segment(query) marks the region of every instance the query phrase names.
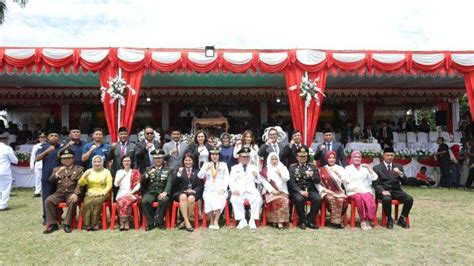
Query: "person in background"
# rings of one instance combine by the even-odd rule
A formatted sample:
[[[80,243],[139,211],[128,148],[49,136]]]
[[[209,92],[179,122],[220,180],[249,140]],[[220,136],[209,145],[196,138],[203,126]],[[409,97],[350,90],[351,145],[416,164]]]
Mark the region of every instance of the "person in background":
[[[288,167],[292,165],[293,164],[297,163],[297,159],[296,150],[298,150],[302,145],[303,147],[301,131],[297,130],[296,130],[292,132],[292,138],[289,144],[285,146],[284,153],[283,157],[281,162],[287,166]]]
[[[424,166],[422,166],[416,176],[416,180],[417,182],[416,186],[425,186],[423,185],[430,187],[435,184],[435,181],[430,180],[426,173],[427,168]]]
[[[8,203],[10,195],[13,178],[12,177],[11,164],[17,164],[18,160],[14,153],[12,148],[7,145],[8,141],[9,133],[5,132],[0,135],[0,211],[4,211],[8,210]]]
[[[219,157],[221,161],[226,163],[227,167],[230,172],[231,167],[237,163],[237,162],[234,157],[234,148],[231,144],[231,139],[229,134],[225,132],[223,133],[222,133],[220,137],[221,141],[220,150],[220,155]]]
[[[181,141],[181,131],[178,129],[172,129],[171,132],[171,141],[168,142],[163,145],[163,151],[164,149],[166,155],[169,157],[167,161],[168,166],[174,170],[176,170],[183,165],[181,165],[182,159],[188,147],[187,143],[183,141]]]
[[[92,158],[92,167],[84,172],[78,182],[81,187],[87,186],[86,195],[84,199],[84,204],[82,211],[84,222],[87,231],[99,230],[99,221],[102,205],[107,200],[109,200],[112,187],[112,177],[109,171],[104,168],[104,158],[100,155],[94,155]]]
[[[35,179],[35,183],[34,198],[39,197],[41,197],[41,191],[42,169],[42,161],[37,161],[35,160],[37,152],[41,147],[47,140],[47,136],[43,131],[38,137],[38,139],[39,143],[35,144],[32,149],[30,157],[30,168],[33,172]]]
[[[81,135],[81,130],[76,126],[71,126],[69,131],[68,138],[69,139],[65,140],[61,143],[60,150],[61,151],[65,149],[71,149],[74,153],[74,165],[83,166],[82,157],[83,148],[86,143],[80,139]]]
[[[29,128],[28,124],[24,124],[22,125],[22,129],[19,133],[17,140],[17,144],[20,145],[28,143],[32,141],[33,139],[33,134],[31,130],[29,130]]]
[[[393,132],[392,128],[388,125],[386,121],[383,121],[381,127],[379,128],[377,138],[382,148],[382,149],[386,146],[392,147],[393,137]]]
[[[203,164],[207,163],[209,159],[209,152],[212,148],[212,147],[208,142],[208,137],[207,135],[204,131],[200,130],[198,131],[197,131],[194,139],[194,143],[189,146],[187,151],[185,152],[188,153],[192,153],[194,157],[193,159],[194,165],[195,168],[199,169],[201,168]]]
[[[90,169],[92,166],[92,162],[91,158],[95,157],[96,155],[101,156],[105,168],[106,164],[106,160],[110,150],[110,145],[103,142],[104,136],[104,131],[100,128],[95,128],[92,133],[92,141],[84,145],[82,151],[82,161],[86,169]],[[79,136],[80,138],[80,133]]]
[[[110,151],[108,155],[108,169],[110,170],[115,184],[115,179],[117,171],[122,168],[122,158],[125,156],[131,156],[132,160],[136,157],[134,156],[135,152],[135,144],[129,141],[129,137],[127,129],[124,127],[120,127],[118,131],[118,142],[112,144]],[[117,194],[119,190],[119,186],[114,185],[113,190],[113,195],[115,201]]]
[[[154,165],[152,154],[151,156],[152,151],[160,149],[160,141],[155,138],[155,130],[150,126],[146,126],[144,129],[144,139],[137,144],[135,148],[135,156],[136,166],[140,171],[140,173],[144,173],[146,168]]]
[[[354,136],[352,127],[352,123],[349,121],[348,120],[343,128],[342,127],[341,134],[341,142],[345,147],[345,145],[353,140],[354,140]]]
[[[48,142],[44,143],[41,147],[36,153],[36,157],[35,159],[37,162],[42,161],[43,168],[42,169],[42,181],[41,179],[42,186],[41,190],[42,190],[43,217],[43,224],[47,223],[46,222],[46,215],[44,201],[45,203],[46,198],[53,194],[56,190],[56,186],[48,181],[48,179],[51,175],[54,168],[59,166],[58,154],[60,147],[59,141],[60,139],[58,131],[53,131],[48,134]]]
[[[235,159],[238,159],[239,157],[238,153],[242,148],[246,147],[250,148],[250,164],[254,165],[258,167],[259,163],[258,148],[255,137],[252,131],[250,130],[245,130],[242,134],[242,139],[237,141],[234,148],[233,155]]]
[[[315,152],[315,160],[319,160],[320,166],[323,166],[327,164],[326,158],[326,154],[330,151],[334,151],[335,152],[337,156],[336,157],[337,159],[336,164],[341,165],[339,166],[345,167],[347,164],[345,158],[343,145],[335,140],[333,132],[326,129],[323,133],[324,142],[318,145],[318,146]]]
[[[448,145],[443,142],[445,141],[443,137],[438,137],[437,142],[437,144],[440,146],[435,154],[435,159],[438,161],[441,173],[441,177],[440,184],[441,187],[447,188],[451,186],[450,163],[451,163]]]

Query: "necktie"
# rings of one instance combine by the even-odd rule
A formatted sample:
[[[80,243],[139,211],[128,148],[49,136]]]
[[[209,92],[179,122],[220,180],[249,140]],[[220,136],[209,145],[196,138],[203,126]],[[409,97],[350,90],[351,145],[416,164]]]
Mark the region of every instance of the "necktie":
[[[275,153],[276,151],[277,155],[279,153],[278,148],[279,147],[275,144],[272,144],[272,146]]]
[[[327,143],[327,150],[330,151],[331,151],[331,143]]]
[[[176,144],[177,156],[179,156],[179,143],[178,142],[174,143]]]
[[[391,164],[388,164],[387,167],[388,172],[390,175],[392,171],[391,167]]]
[[[125,155],[126,151],[126,145],[125,144],[121,144],[121,152],[120,153],[122,157]]]
[[[191,168],[187,168],[188,178],[191,178],[192,174],[192,169]]]
[[[243,165],[244,173],[246,173],[246,171],[247,165]]]

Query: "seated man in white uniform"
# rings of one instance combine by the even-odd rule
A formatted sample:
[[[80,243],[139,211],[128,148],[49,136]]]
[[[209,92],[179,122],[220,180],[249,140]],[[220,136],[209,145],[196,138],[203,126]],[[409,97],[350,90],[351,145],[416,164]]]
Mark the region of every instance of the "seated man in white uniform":
[[[238,152],[239,158],[239,164],[235,165],[231,168],[229,187],[232,195],[230,200],[232,204],[234,212],[234,218],[240,221],[236,229],[244,229],[247,225],[252,229],[256,229],[255,220],[259,220],[259,214],[262,203],[262,199],[259,192],[256,187],[261,181],[258,169],[255,165],[250,164],[250,148],[244,147]],[[247,200],[250,204],[250,212],[251,214],[249,222],[245,219],[245,212],[244,201]]]

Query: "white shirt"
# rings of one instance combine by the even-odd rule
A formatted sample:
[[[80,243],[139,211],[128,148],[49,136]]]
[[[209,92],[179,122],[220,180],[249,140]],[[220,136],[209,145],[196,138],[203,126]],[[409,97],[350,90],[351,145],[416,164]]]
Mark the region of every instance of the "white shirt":
[[[346,166],[345,171],[346,169],[346,176],[343,180],[347,195],[353,195],[357,193],[372,193],[372,181],[379,179],[377,175],[373,170],[371,175],[367,168],[361,166],[358,171],[355,166],[351,164],[351,165]]]
[[[121,169],[119,170],[118,170],[115,176],[115,180],[114,185],[119,188],[119,190],[116,197],[117,199],[124,196],[132,191],[131,186],[131,176],[132,170],[129,170],[128,173],[124,171],[126,170]],[[139,183],[132,189],[136,190],[140,189],[140,183]],[[120,183],[116,182],[123,176],[124,176],[120,181]]]
[[[199,152],[198,166],[201,168],[201,166],[208,162],[209,158],[209,152],[206,146],[202,146],[204,147],[199,147],[197,148]]]
[[[6,145],[2,142],[0,142],[0,176],[4,176],[11,177],[12,173],[11,168],[11,164],[17,164],[18,160],[14,153],[12,148],[10,146]]]
[[[30,157],[30,169],[42,169],[43,164],[42,161],[43,160],[39,161],[36,162],[35,159],[37,151],[40,149],[43,144],[44,143],[38,143],[33,146]]]
[[[248,163],[245,173],[243,166],[240,162],[238,165],[234,165],[231,169],[229,187],[232,192],[237,191],[241,194],[247,193],[254,194],[260,194],[255,185],[256,184],[260,184],[261,182],[257,166]],[[257,172],[257,177],[253,176],[253,172]]]

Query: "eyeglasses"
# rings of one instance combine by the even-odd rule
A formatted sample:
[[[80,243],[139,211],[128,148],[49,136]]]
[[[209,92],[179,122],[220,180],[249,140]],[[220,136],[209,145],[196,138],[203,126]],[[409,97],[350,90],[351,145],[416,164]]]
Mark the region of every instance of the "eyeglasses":
[[[278,134],[275,133],[271,133],[273,134],[269,134],[269,136],[276,136]]]
[[[154,133],[152,132],[147,132],[144,134],[148,135],[152,135]]]

